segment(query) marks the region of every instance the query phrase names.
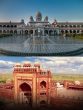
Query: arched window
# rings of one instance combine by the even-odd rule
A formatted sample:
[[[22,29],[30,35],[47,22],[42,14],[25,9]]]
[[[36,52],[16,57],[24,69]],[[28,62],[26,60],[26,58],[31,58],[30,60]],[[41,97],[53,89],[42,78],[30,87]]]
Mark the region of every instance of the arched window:
[[[9,30],[7,30],[7,33],[9,33]]]
[[[73,30],[74,35],[76,32],[76,30]]]
[[[69,26],[72,28],[72,25]]]
[[[65,27],[68,27],[68,25],[65,25]]]
[[[1,25],[0,25],[1,28],[3,26]]]
[[[62,24],[61,27],[64,27]]]
[[[17,30],[14,30],[14,34],[17,34]]]
[[[43,80],[40,84],[41,89],[42,88],[46,88],[46,82],[44,81]]]
[[[13,28],[13,25],[11,25],[11,28]]]
[[[73,25],[73,27],[76,27],[76,25]]]
[[[3,25],[4,29],[6,26],[7,25]]]
[[[79,33],[79,30],[77,30],[77,33]]]
[[[65,30],[65,33],[68,33],[68,30]]]
[[[11,26],[7,25],[7,29],[8,28]]]
[[[70,30],[70,33],[72,33],[72,30]]]
[[[6,33],[6,30],[3,30],[3,33]]]
[[[80,27],[80,25],[77,25],[77,27]]]
[[[13,32],[13,30],[10,30],[11,35]]]
[[[18,25],[14,25],[15,29],[17,26]]]
[[[61,33],[64,33],[64,30],[61,30]]]

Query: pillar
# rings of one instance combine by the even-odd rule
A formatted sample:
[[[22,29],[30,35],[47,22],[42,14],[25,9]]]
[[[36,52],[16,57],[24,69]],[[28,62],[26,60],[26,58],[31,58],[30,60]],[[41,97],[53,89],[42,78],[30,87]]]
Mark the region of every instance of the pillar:
[[[45,30],[43,28],[42,33],[43,37],[44,36],[44,32]]]
[[[33,82],[33,102],[32,106],[35,107],[37,106],[37,98],[36,100],[37,96],[36,98],[37,93],[36,89],[37,91],[36,82],[36,75],[34,75]]]
[[[33,28],[33,36],[35,36],[35,30]]]

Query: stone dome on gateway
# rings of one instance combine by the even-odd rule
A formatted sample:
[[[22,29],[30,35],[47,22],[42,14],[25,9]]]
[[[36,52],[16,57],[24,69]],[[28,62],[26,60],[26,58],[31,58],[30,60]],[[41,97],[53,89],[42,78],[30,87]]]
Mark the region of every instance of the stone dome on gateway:
[[[42,20],[42,16],[41,12],[37,12],[36,15],[36,21],[41,21]]]

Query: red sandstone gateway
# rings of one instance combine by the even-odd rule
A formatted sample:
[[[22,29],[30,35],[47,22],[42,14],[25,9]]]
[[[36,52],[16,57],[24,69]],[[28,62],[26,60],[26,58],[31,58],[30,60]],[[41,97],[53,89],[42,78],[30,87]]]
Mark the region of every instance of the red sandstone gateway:
[[[39,64],[35,64],[34,66],[31,66],[31,64],[22,64],[24,65],[17,64],[14,68],[14,73],[13,71],[14,77],[14,88],[15,86],[14,93],[14,98],[16,102],[22,104],[26,104],[30,105],[34,107],[35,106],[41,106],[41,105],[43,106],[50,105],[50,101],[53,96],[54,98],[56,94],[55,87],[55,86],[53,82],[51,72],[47,70],[47,71],[42,69]]]

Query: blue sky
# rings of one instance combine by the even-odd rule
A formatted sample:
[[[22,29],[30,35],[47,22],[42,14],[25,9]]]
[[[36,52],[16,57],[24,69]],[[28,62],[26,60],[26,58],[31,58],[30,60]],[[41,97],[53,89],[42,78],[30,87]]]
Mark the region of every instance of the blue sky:
[[[18,63],[22,64],[26,62],[28,62],[32,64],[32,65],[36,63],[40,64],[44,69],[50,69],[52,73],[56,73],[54,74],[59,73],[57,74],[62,73],[64,73],[69,74],[67,73],[74,74],[83,74],[83,57],[0,57],[0,73],[8,73],[12,72],[11,73],[13,72],[13,68],[16,63]]]
[[[38,11],[42,12],[44,18],[47,14],[48,15],[51,22],[53,19],[57,19],[59,21],[83,21],[83,0],[0,0],[0,21],[11,21],[9,20],[16,21],[20,21],[22,18],[26,20],[25,21],[26,23],[29,19],[29,15],[30,17],[31,15],[35,17],[35,13]]]

